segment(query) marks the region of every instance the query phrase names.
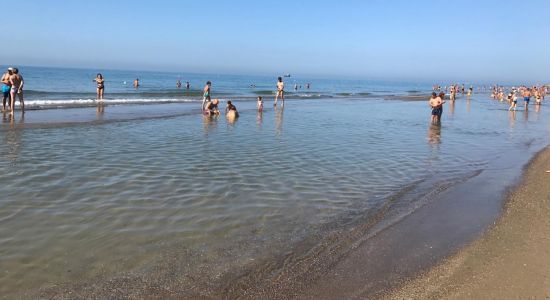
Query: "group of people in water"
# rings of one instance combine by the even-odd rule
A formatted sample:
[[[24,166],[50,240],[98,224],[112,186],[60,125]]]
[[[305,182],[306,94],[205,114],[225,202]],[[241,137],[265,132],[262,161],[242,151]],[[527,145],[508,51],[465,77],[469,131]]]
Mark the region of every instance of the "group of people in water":
[[[1,79],[2,85],[2,112],[10,111],[10,114],[14,114],[15,108],[15,99],[18,97],[22,112],[24,113],[25,109],[23,94],[24,81],[18,69],[14,67],[9,67],[6,72],[2,75]]]
[[[527,110],[531,99],[533,96],[535,99],[535,106],[539,107],[542,103],[548,90],[548,86],[535,86],[529,87],[525,86],[515,87],[510,88],[508,92],[506,97],[504,96],[506,93],[505,88],[500,86],[493,86],[491,94],[491,98],[502,102],[506,99],[509,105],[509,111],[516,110],[517,107],[518,95],[523,98],[524,105],[524,109]]]
[[[451,85],[448,89],[447,87],[443,88],[441,86],[435,85],[433,88],[434,92],[429,100],[429,105],[431,109],[431,124],[439,124],[441,121],[441,116],[443,112],[443,105],[445,101],[446,92],[449,92],[449,97],[450,101],[455,101],[458,93],[466,94],[469,99],[473,92],[473,87],[470,87],[466,93],[464,84],[460,89],[458,85]],[[528,111],[528,106],[532,97],[534,96],[536,107],[539,107],[542,103],[548,90],[548,86],[543,85],[529,87],[525,86],[515,87],[510,87],[506,99],[510,105],[508,109],[510,111],[516,111],[517,105],[518,95],[522,96],[524,103],[524,109]],[[505,88],[501,86],[493,86],[491,94],[491,98],[495,100],[504,101],[505,97]],[[441,91],[438,93],[435,91]]]

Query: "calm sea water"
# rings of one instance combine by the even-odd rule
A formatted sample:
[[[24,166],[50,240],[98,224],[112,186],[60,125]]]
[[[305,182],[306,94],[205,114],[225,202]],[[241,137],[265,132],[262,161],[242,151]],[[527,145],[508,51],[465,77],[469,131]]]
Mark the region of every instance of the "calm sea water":
[[[92,81],[98,73],[102,73],[106,81],[105,88],[105,96],[108,103],[115,104],[129,104],[133,103],[148,104],[162,102],[194,102],[202,100],[202,89],[207,81],[211,81],[213,97],[224,99],[254,100],[257,96],[272,97],[276,89],[277,75],[271,76],[250,76],[207,74],[172,73],[160,72],[73,69],[65,69],[34,67],[21,67],[20,71],[26,82],[25,95],[29,108],[65,107],[70,106],[74,107],[94,105],[96,97],[96,84]],[[288,98],[302,99],[344,97],[394,93],[401,94],[412,92],[428,91],[431,87],[431,83],[390,82],[378,81],[310,78],[298,75],[288,78],[284,78]],[[140,89],[134,89],[133,83],[136,78],[140,78]],[[179,78],[183,85],[181,89],[176,88],[176,82]],[[185,90],[185,84],[188,80],[191,89]],[[311,84],[310,89],[305,88],[307,83]],[[298,85],[298,90],[294,90],[294,85]],[[1,70],[8,67],[0,66]]]
[[[286,108],[274,110],[268,104],[265,113],[256,113],[253,100],[239,99],[237,95],[251,95],[253,91],[235,88],[252,81],[266,90],[271,83],[268,78],[222,77],[226,89],[213,78],[214,88],[234,97],[242,116],[236,120],[204,117],[196,111],[196,104],[183,102],[149,105],[112,105],[99,112],[94,108],[32,110],[14,118],[4,117],[0,130],[0,152],[3,156],[0,171],[0,294],[9,299],[16,297],[34,297],[39,293],[63,293],[107,286],[114,278],[182,287],[197,294],[209,296],[243,270],[263,268],[276,272],[271,263],[283,257],[304,255],[313,248],[326,243],[326,234],[393,207],[404,215],[427,200],[423,196],[441,186],[463,181],[482,172],[492,172],[523,164],[537,151],[548,144],[549,112],[545,106],[538,110],[508,112],[506,104],[493,101],[481,94],[446,105],[442,126],[430,126],[427,102],[385,100],[381,97],[336,97],[337,92],[373,92],[383,87],[347,81],[333,91],[329,83],[311,81],[316,90],[333,96],[316,99],[296,98],[287,102]],[[55,102],[54,95],[70,98],[71,93],[93,93],[94,86],[88,87],[93,72],[86,74],[69,70],[68,83],[62,84],[68,91],[56,93],[60,82],[39,79],[30,71],[24,73],[28,90],[45,92]],[[147,75],[139,74],[148,93],[169,84],[160,79],[149,86]],[[405,93],[419,87],[388,84],[384,89],[390,93]],[[105,73],[110,86],[127,77]],[[134,93],[130,87],[119,87],[117,92],[127,95]],[[37,92],[30,101],[42,101]],[[510,183],[511,178],[503,176],[503,184]],[[56,70],[50,77],[61,79]],[[162,74],[167,81],[174,75]],[[203,81],[195,78],[194,87]]]

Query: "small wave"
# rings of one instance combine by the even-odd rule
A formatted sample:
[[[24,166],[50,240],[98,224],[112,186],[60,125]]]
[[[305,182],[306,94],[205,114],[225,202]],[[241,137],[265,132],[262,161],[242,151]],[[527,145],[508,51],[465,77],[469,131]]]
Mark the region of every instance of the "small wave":
[[[194,99],[151,99],[153,98],[143,99],[136,98],[134,99],[106,99],[101,102],[95,99],[79,99],[57,100],[29,100],[25,101],[26,108],[33,109],[63,108],[72,108],[96,106],[100,103],[103,103],[107,105],[141,104],[154,104],[173,103],[177,103],[200,102],[200,100]]]

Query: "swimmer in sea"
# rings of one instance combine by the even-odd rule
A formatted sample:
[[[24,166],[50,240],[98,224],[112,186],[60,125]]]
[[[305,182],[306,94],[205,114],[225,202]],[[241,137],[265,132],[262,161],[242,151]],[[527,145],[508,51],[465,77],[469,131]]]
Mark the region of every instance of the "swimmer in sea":
[[[211,82],[209,81],[208,80],[204,88],[203,89],[203,93],[202,108],[204,111],[205,107],[205,104],[206,102],[211,100]]]
[[[278,98],[281,97],[283,105],[284,105],[284,83],[282,77],[278,77],[277,88],[277,92],[274,103],[274,106],[276,106],[278,101]]]
[[[178,79],[176,83],[176,88],[179,89],[181,88],[182,84],[182,82]]]
[[[190,84],[187,80],[186,85],[186,89],[189,90],[190,88]]]
[[[104,92],[104,83],[105,81],[101,73],[98,73],[96,77],[93,81],[95,81],[97,84],[97,99],[99,100],[103,100]]]
[[[139,79],[139,78],[136,78],[134,81],[133,85],[135,89],[136,87],[136,89],[140,86]]]

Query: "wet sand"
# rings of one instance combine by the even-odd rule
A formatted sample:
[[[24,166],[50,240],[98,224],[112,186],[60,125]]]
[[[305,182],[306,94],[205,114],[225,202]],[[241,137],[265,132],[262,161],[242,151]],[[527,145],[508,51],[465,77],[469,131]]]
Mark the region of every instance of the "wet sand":
[[[534,158],[527,168],[521,184],[511,193],[502,215],[495,224],[484,236],[434,268],[407,282],[384,298],[388,299],[546,299],[550,298],[550,229],[550,186],[546,184],[550,178],[550,173],[544,172],[550,168],[550,148],[547,148]]]

